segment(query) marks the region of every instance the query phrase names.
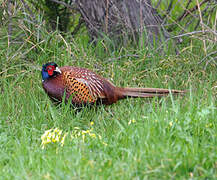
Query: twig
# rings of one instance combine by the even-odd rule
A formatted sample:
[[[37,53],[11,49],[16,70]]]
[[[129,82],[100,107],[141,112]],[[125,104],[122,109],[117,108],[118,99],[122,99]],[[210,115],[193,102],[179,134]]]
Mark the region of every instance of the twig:
[[[195,31],[182,34],[175,36],[173,36],[165,40],[163,44],[161,45],[156,49],[155,50],[156,53],[164,44],[166,44],[169,40],[178,38],[191,35],[203,33],[209,32],[211,31],[206,30],[208,31]]]
[[[20,45],[19,49],[16,50],[16,51],[10,59],[14,59],[12,58],[17,57],[20,52],[20,51],[24,46],[24,44],[25,46],[27,41],[23,41],[25,42],[22,42],[21,47]],[[31,36],[31,35],[27,38],[28,40]]]
[[[205,8],[201,13],[202,17],[206,18],[204,17],[207,17],[205,15],[209,7],[207,5]],[[200,18],[199,19],[194,29],[195,31],[201,23]],[[204,25],[204,23],[202,22],[203,27]],[[212,14],[211,12],[210,14]]]
[[[106,12],[105,25],[105,32],[107,35],[108,31],[108,23],[109,9],[109,0],[106,0]]]
[[[110,58],[106,61],[111,62],[114,60],[118,60],[126,57],[132,57],[139,58],[139,55],[135,54],[129,54],[125,55],[113,58]]]
[[[192,1],[193,0],[189,0],[187,4],[185,9],[188,9],[189,6]]]
[[[175,36],[174,36],[169,39],[179,38],[185,36],[197,34],[202,33],[211,32],[207,30],[208,31],[195,31],[182,34]]]
[[[140,0],[140,48],[142,48],[144,44],[143,41],[143,34],[144,28],[143,30],[144,25],[143,20],[142,4],[142,0]]]
[[[197,2],[198,9],[200,18],[200,22],[202,27],[202,31],[204,32],[204,28],[203,23],[202,15],[199,2],[200,1],[196,0]],[[207,54],[206,43],[205,38],[203,41],[205,56]]]
[[[71,51],[71,46],[68,45],[66,41],[60,33],[59,36],[63,41],[65,44],[67,48],[67,50],[70,56],[71,56],[72,52]]]
[[[198,9],[198,5],[196,5],[196,6],[190,9],[186,9],[180,17],[178,17],[176,21],[180,21],[187,16],[193,12]],[[201,6],[205,3],[211,0],[203,0],[199,5]]]
[[[215,31],[207,25],[202,22],[199,23],[204,26],[205,29],[210,31],[210,33],[211,33],[216,36],[217,36],[217,32]],[[199,19],[197,18],[199,17],[194,14],[190,12],[188,13],[193,17],[191,18]],[[179,26],[181,29],[186,30],[184,29],[177,23],[176,22],[176,21],[169,17],[171,21],[172,20],[177,26]],[[216,6],[212,7],[215,8],[215,7]],[[211,0],[207,0],[209,1]],[[202,1],[201,3],[203,3]],[[206,11],[206,8],[205,9]]]
[[[211,57],[211,59],[207,61],[204,68],[205,71],[207,67],[210,62],[213,61],[214,64],[217,65],[217,63],[214,61],[217,60],[217,57],[213,57],[215,58]]]
[[[216,33],[217,20],[217,12],[216,10],[215,22],[214,23],[214,27],[213,29]],[[217,41],[217,36],[215,36],[215,41]]]
[[[155,9],[159,9],[158,8],[160,5],[162,0],[160,0],[157,2],[157,6],[156,4]]]
[[[12,0],[8,0],[8,49],[10,46],[12,34],[13,29],[12,28]]]
[[[41,42],[34,44],[30,41],[26,41],[33,45],[31,48],[26,51],[27,52],[22,53],[22,57],[23,56],[27,54],[33,49],[37,46],[44,52],[44,48],[43,50],[39,45],[45,42],[45,40],[42,40]]]
[[[179,34],[181,34],[185,32],[186,30],[195,20],[193,17],[192,19],[191,19],[185,24],[184,29],[183,28]]]
[[[170,14],[171,8],[172,10],[173,0],[171,0],[169,5],[166,11],[166,13],[163,17],[164,20],[166,18],[166,14]]]
[[[217,51],[213,51],[215,52],[212,52],[205,56],[198,64],[200,64],[207,58],[215,54],[217,54]]]

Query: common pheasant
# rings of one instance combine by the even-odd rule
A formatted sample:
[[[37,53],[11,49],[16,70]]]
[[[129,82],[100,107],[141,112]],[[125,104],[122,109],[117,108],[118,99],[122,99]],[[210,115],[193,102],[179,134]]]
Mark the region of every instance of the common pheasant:
[[[72,104],[79,106],[89,104],[104,104],[109,105],[115,103],[119,100],[124,98],[131,97],[137,98],[138,97],[145,98],[149,98],[157,96],[164,96],[169,94],[170,92],[174,94],[183,93],[186,91],[177,90],[173,90],[157,88],[129,88],[117,87],[108,80],[85,68],[66,66],[58,68],[57,64],[53,62],[46,63],[42,67],[42,81],[43,87],[45,91],[51,99],[55,101],[62,102],[64,97],[65,97],[64,101],[66,102],[70,99]]]

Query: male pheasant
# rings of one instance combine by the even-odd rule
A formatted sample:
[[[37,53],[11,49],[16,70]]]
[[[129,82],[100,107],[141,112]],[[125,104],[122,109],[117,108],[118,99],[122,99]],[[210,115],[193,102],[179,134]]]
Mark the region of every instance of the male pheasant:
[[[64,101],[66,102],[70,99],[72,104],[79,106],[89,104],[104,104],[109,105],[115,103],[119,100],[124,98],[131,97],[137,98],[138,97],[145,98],[149,98],[157,96],[164,96],[169,94],[170,92],[174,94],[183,93],[185,91],[154,88],[129,88],[117,87],[108,80],[85,68],[66,66],[58,68],[57,64],[53,62],[46,63],[42,67],[42,81],[43,87],[48,96],[55,101],[62,102],[64,97],[65,97]]]

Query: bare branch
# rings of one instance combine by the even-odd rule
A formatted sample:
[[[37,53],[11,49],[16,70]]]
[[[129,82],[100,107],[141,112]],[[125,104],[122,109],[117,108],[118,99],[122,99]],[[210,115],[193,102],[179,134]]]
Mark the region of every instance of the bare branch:
[[[163,18],[164,20],[166,18],[166,14],[170,14],[170,12],[172,8],[173,4],[173,0],[171,0],[169,5],[166,11],[166,13]]]
[[[194,5],[196,6],[190,9],[186,9],[180,17],[178,17],[176,21],[180,21],[184,18],[186,17],[193,12],[198,9],[198,5]],[[199,5],[201,6],[205,3],[211,0],[203,0]]]
[[[189,0],[187,4],[185,9],[188,9],[189,6],[192,1],[193,0]]]
[[[215,52],[212,52],[206,55],[198,64],[201,64],[204,60],[213,55],[217,54],[217,51],[213,51]]]
[[[200,22],[202,26],[202,30],[204,33],[204,29],[202,16],[199,2],[200,1],[196,0],[197,2],[198,9],[200,18]],[[207,54],[206,43],[205,39],[203,40],[204,50],[205,54]]]
[[[165,42],[156,49],[155,50],[156,53],[161,47],[162,49],[162,45],[163,47],[169,40],[173,39],[177,39],[185,36],[189,36],[197,34],[199,34],[204,33],[202,34],[206,33],[210,33],[210,31],[208,30],[204,30],[206,31],[195,31],[182,34],[176,36],[172,36],[164,41]]]
[[[13,28],[12,30],[12,0],[8,0],[8,47],[10,47],[11,40]]]
[[[158,8],[160,5],[162,0],[159,0],[156,6],[155,5],[155,9],[159,9]]]

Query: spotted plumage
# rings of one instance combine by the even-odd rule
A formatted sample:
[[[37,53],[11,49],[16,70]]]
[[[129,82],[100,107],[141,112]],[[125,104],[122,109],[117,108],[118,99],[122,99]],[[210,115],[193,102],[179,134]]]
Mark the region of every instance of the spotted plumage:
[[[42,68],[42,80],[43,88],[50,98],[54,100],[59,102],[63,101],[63,96],[66,103],[70,99],[72,104],[79,105],[92,104],[96,103],[97,104],[101,103],[102,104],[112,104],[121,99],[128,97],[141,97],[146,98],[144,97],[164,96],[170,92],[175,93],[184,93],[184,91],[174,90],[163,89],[155,88],[123,88],[114,86],[110,81],[85,68],[74,67],[70,66],[66,66],[59,68],[56,63],[50,62],[43,65]]]

